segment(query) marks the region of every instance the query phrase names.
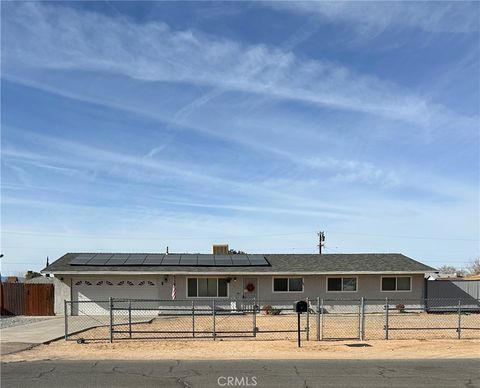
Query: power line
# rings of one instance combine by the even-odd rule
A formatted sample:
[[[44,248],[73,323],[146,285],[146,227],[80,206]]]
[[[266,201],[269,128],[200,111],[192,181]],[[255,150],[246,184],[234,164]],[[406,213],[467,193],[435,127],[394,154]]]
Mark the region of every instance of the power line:
[[[201,236],[197,237],[185,236],[179,236],[165,237],[164,240],[205,240],[247,238],[292,236],[295,235],[310,235],[314,233],[319,233],[316,231],[305,231],[303,232],[275,233],[269,234],[239,235],[211,236]],[[379,237],[405,239],[424,240],[461,241],[470,241],[475,242],[480,241],[480,239],[466,238],[439,237],[421,236],[396,235],[367,233],[345,232],[341,232],[329,231],[330,234],[339,235],[353,235],[373,237]],[[64,237],[72,237],[96,239],[125,239],[128,235],[108,235],[102,236],[87,234],[55,233],[31,231],[14,231],[4,230],[4,234],[30,235]],[[138,237],[128,236],[128,240],[159,240],[159,236],[143,237]]]

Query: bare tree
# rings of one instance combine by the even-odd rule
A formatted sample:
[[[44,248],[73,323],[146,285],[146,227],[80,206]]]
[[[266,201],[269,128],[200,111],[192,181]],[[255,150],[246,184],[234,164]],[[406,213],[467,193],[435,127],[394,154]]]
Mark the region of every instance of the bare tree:
[[[463,276],[465,272],[463,269],[450,265],[444,265],[438,268],[440,274],[455,274],[458,276]]]
[[[472,260],[467,266],[467,269],[470,275],[479,275],[480,273],[480,257],[476,257],[478,258]]]
[[[36,277],[41,277],[42,275],[42,274],[35,271],[28,270],[26,274],[25,272],[24,278],[27,280],[32,279]]]
[[[239,250],[229,249],[228,254],[247,254],[243,251]]]

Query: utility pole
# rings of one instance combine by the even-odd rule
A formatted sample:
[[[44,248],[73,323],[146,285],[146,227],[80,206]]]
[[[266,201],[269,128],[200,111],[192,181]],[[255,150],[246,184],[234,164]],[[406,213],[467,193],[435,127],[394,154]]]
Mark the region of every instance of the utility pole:
[[[317,233],[319,240],[318,246],[319,250],[319,254],[322,254],[322,248],[324,245],[325,237],[325,233],[322,231],[321,231]]]

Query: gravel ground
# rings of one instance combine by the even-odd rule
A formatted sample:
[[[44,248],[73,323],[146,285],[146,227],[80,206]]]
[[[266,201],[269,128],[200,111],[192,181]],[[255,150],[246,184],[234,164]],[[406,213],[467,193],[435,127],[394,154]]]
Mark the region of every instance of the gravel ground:
[[[37,322],[53,318],[54,317],[35,317],[17,316],[13,316],[11,317],[1,317],[0,322],[0,327],[1,329],[10,327],[23,325],[35,322]]]

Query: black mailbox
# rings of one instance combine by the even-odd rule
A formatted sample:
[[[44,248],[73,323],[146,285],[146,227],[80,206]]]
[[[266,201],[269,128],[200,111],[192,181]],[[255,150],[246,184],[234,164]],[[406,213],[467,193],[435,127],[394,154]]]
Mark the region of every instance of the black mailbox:
[[[308,305],[306,301],[296,301],[295,303],[294,301],[293,308],[294,312],[299,313],[307,312],[308,308]]]

